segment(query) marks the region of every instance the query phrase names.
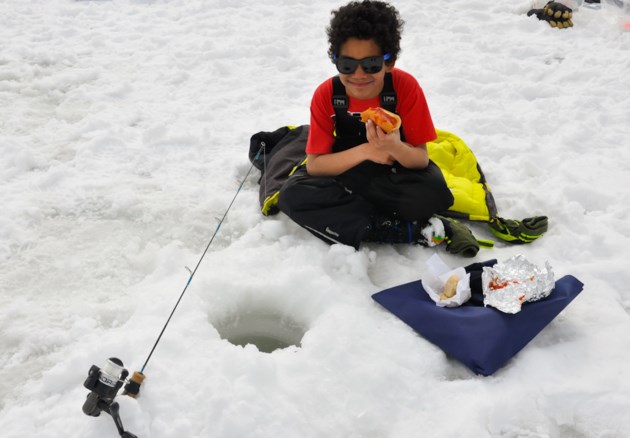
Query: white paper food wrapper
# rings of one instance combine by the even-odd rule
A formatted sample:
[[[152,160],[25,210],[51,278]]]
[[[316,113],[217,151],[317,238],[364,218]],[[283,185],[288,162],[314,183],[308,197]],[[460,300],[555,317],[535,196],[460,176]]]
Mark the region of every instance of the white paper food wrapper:
[[[461,305],[470,299],[471,295],[470,282],[470,274],[466,274],[465,268],[461,267],[451,270],[436,253],[426,263],[426,271],[422,280],[422,285],[432,300],[440,307],[456,307]],[[443,292],[446,281],[453,275],[457,275],[458,281],[456,292],[453,297],[446,299],[441,299],[439,295]]]
[[[522,255],[518,255],[491,267],[483,267],[482,284],[484,296],[484,305],[494,307],[503,312],[514,314],[520,312],[522,303],[536,301],[546,297],[550,294],[555,285],[553,270],[547,261],[545,265],[545,269],[541,269],[527,261]]]

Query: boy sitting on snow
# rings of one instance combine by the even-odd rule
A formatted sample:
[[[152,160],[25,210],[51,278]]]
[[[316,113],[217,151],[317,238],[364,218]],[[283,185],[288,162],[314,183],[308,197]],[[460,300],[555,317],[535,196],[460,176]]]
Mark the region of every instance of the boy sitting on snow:
[[[395,7],[381,1],[365,0],[350,3],[334,12],[328,30],[329,56],[340,74],[327,80],[317,88],[312,99],[310,127],[306,150],[308,157],[307,166],[299,169],[283,186],[278,199],[278,207],[294,221],[328,243],[341,243],[358,248],[362,242],[407,243],[434,246],[446,240],[449,244],[447,250],[467,256],[475,256],[480,246],[470,231],[460,223],[435,215],[446,210],[453,204],[453,197],[440,170],[428,157],[426,143],[437,137],[422,89],[413,75],[394,67],[400,51],[400,40],[403,23]],[[382,107],[398,114],[403,121],[400,128],[387,134],[371,121],[364,125],[358,114],[370,108]]]

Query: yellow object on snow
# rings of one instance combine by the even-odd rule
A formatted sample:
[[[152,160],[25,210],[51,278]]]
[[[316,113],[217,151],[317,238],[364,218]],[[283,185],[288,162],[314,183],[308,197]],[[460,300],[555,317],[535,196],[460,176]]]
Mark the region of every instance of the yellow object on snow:
[[[427,147],[430,159],[440,168],[445,178],[446,182],[454,197],[454,204],[449,208],[449,212],[455,217],[477,221],[488,221],[497,215],[496,205],[487,183],[475,156],[468,146],[457,135],[441,130],[436,130],[438,136],[435,141],[427,143]]]

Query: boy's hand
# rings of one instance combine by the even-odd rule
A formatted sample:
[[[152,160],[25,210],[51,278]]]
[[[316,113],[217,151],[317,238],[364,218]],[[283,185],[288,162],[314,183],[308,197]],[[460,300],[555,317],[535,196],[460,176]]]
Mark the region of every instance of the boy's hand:
[[[400,130],[398,129],[387,134],[372,121],[368,120],[366,124],[366,137],[369,143],[376,149],[382,151],[386,151],[389,153],[401,144],[400,134]]]
[[[393,165],[395,160],[389,152],[376,148],[373,144],[369,143],[365,143],[360,146],[364,148],[365,154],[365,159],[374,162],[378,164]]]
[[[425,144],[414,146],[402,142],[399,129],[386,133],[371,121],[366,122],[366,137],[368,141],[365,145],[368,151],[374,151],[374,153],[386,154],[388,158],[387,162],[381,161],[377,161],[368,155],[368,159],[381,164],[392,164],[397,161],[402,167],[420,169],[426,168],[429,162],[427,150]]]
[[[363,145],[367,153],[367,159],[379,164],[392,165],[395,160],[390,152],[391,148],[389,145],[390,139],[385,137],[391,136],[392,139],[398,136],[398,140],[400,137],[398,129],[390,134],[386,134],[370,120],[366,122],[366,135],[368,142]],[[379,132],[381,136],[379,139]]]

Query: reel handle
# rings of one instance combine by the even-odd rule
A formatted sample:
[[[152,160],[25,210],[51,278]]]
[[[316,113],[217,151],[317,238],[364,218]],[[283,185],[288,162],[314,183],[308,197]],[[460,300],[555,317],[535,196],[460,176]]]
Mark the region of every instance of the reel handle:
[[[129,381],[124,388],[123,394],[135,398],[138,396],[142,382],[143,382],[146,376],[141,372],[137,371],[133,373],[133,374]]]

